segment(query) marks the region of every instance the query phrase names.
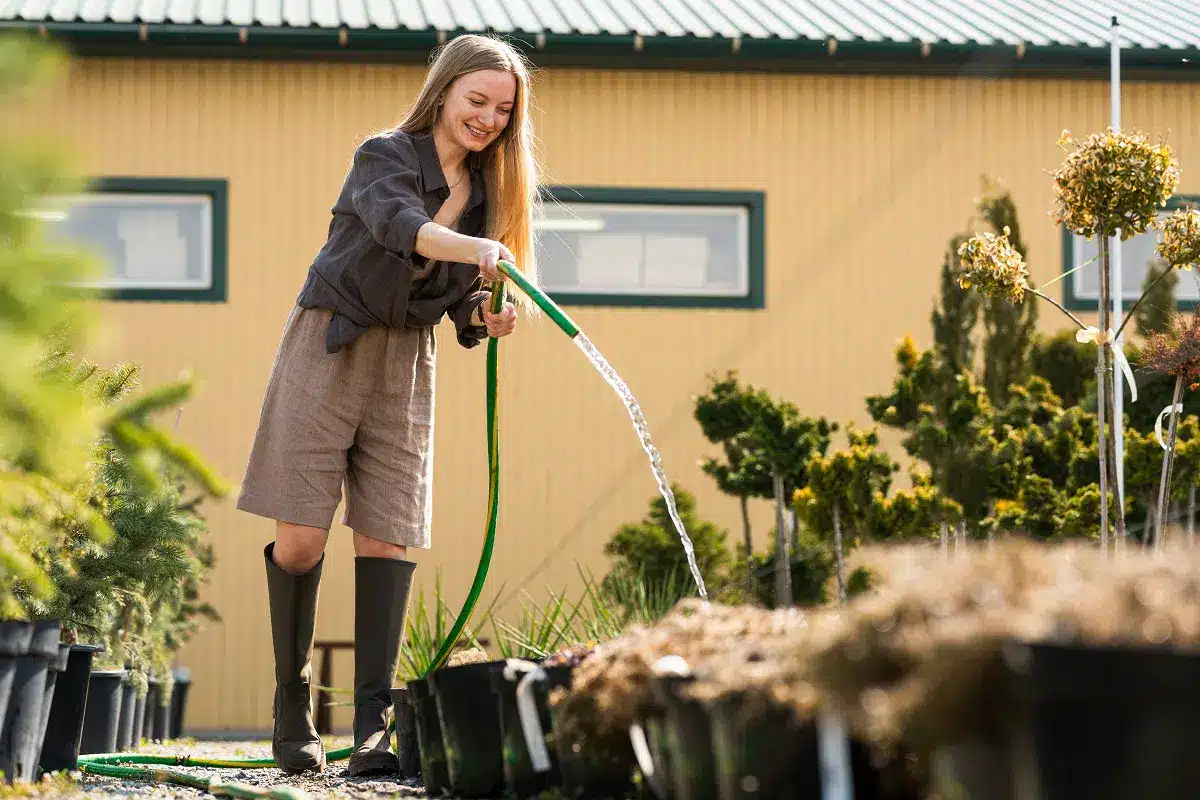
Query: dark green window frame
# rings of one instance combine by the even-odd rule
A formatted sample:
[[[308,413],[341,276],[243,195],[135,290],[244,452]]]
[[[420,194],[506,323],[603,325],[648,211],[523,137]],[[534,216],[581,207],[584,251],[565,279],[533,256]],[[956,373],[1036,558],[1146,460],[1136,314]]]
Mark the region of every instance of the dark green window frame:
[[[586,306],[691,308],[726,308],[761,309],[765,307],[765,193],[756,191],[744,191],[572,186],[552,186],[543,188],[543,197],[548,200],[577,204],[595,203],[612,204],[721,206],[739,206],[747,209],[747,292],[737,296],[575,293],[567,292],[549,292],[553,300],[562,305]]]
[[[1062,294],[1064,307],[1071,311],[1098,312],[1099,308],[1098,300],[1077,295],[1075,289],[1075,273],[1062,279]],[[1075,235],[1062,226],[1061,231],[1062,255],[1062,271],[1066,272],[1075,266]],[[1200,195],[1178,195],[1169,199],[1159,213],[1170,212],[1186,206],[1200,205]],[[1194,309],[1197,305],[1196,299],[1183,299],[1176,302],[1177,310],[1186,311]],[[1122,305],[1123,309],[1129,311],[1136,299],[1123,299]],[[1145,265],[1138,265],[1139,269]],[[1123,262],[1123,271],[1126,266]]]
[[[103,300],[135,301],[225,303],[228,298],[228,183],[227,179],[203,178],[98,177],[90,181],[83,193],[92,194],[204,195],[211,199],[211,280],[209,286],[204,288],[87,288],[88,293]]]

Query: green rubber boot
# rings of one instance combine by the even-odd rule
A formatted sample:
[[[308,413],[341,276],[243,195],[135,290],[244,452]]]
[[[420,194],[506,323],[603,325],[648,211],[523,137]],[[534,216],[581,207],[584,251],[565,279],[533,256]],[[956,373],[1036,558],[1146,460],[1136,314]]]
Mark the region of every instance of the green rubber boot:
[[[355,674],[354,751],[350,757],[346,772],[350,776],[399,773],[398,754],[392,750],[390,738],[387,734],[388,712],[392,705],[391,694],[399,659],[409,593],[416,564],[406,560],[366,557],[355,557]]]
[[[307,573],[295,577],[281,569],[273,562],[273,542],[264,549],[270,606],[276,677],[272,755],[280,769],[289,774],[311,771],[322,772],[326,765],[326,754],[313,720],[311,690],[311,662],[319,587],[324,557]]]

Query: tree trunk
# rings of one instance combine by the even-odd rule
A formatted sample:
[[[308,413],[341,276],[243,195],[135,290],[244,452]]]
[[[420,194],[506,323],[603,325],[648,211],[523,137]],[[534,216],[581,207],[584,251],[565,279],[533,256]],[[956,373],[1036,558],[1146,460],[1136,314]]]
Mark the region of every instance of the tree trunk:
[[[1106,396],[1109,392],[1107,386],[1105,348],[1102,343],[1097,342],[1097,418],[1100,495],[1100,534],[1102,551],[1107,554],[1109,543],[1108,503],[1109,505],[1106,421]],[[1109,270],[1109,242],[1107,236],[1101,235],[1098,240],[1100,260],[1100,274],[1099,327],[1102,336],[1107,330],[1110,306],[1108,286]]]
[[[746,584],[747,598],[755,597],[755,572],[753,566],[753,543],[750,518],[748,508],[748,497],[743,495],[739,498],[743,525],[744,544],[746,563]]]
[[[1120,490],[1121,485],[1118,479],[1118,473],[1124,466],[1118,461],[1116,453],[1116,437],[1117,419],[1115,409],[1115,351],[1111,345],[1104,348],[1106,361],[1106,379],[1109,383],[1107,388],[1112,390],[1106,393],[1106,416],[1109,422],[1109,430],[1107,459],[1109,472],[1109,483],[1114,499],[1113,528],[1114,541],[1124,541],[1126,535],[1124,512],[1124,498]]]
[[[839,600],[839,604],[845,604],[847,600],[843,543],[840,516],[840,503],[835,501],[833,508],[833,521],[835,541],[836,568]]]
[[[1169,490],[1176,440],[1178,415],[1176,411],[1176,407],[1180,400],[1184,376],[1182,372],[1177,376],[1170,412],[1167,449],[1164,455],[1160,481],[1158,501],[1158,515],[1154,539],[1155,552],[1162,553],[1166,512],[1169,501]]]
[[[776,503],[776,529],[775,576],[775,605],[779,608],[791,607],[793,600],[790,567],[790,550],[786,524],[784,479],[777,470],[773,475],[774,491]]]
[[[944,557],[948,556],[949,548],[949,527],[947,522],[943,521],[940,526],[940,549],[943,556]]]
[[[1196,488],[1192,486],[1189,490],[1188,511],[1187,538],[1187,546],[1190,548],[1194,546],[1194,535],[1196,511]]]
[[[1149,545],[1152,540],[1152,534],[1154,527],[1154,521],[1157,515],[1157,510],[1154,497],[1147,498],[1147,508],[1142,535],[1143,548]],[[1123,543],[1117,542],[1117,552],[1121,552]]]
[[[955,553],[959,552],[960,548],[965,549],[966,545],[966,522],[964,520],[959,522],[956,527],[955,542]]]

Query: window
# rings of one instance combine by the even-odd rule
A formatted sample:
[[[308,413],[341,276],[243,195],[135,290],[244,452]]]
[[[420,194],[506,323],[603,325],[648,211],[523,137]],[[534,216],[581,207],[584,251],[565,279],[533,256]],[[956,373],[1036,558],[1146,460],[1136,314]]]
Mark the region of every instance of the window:
[[[1099,298],[1099,284],[1098,237],[1088,241],[1063,229],[1063,268],[1065,272],[1087,264],[1063,279],[1064,304],[1069,310],[1097,311]],[[1121,243],[1122,291],[1125,309],[1129,309],[1142,293],[1148,264],[1156,259],[1157,231],[1147,231]],[[1180,271],[1175,290],[1179,308],[1188,309],[1200,302],[1200,272]],[[1159,209],[1160,220],[1184,205],[1196,203],[1200,197],[1177,196],[1170,199],[1165,207]]]
[[[51,213],[44,215],[48,221],[47,236],[93,251],[100,263],[101,276],[85,285],[120,300],[169,300],[223,302],[226,298],[227,214],[227,188],[225,180],[112,178],[97,180],[88,193],[64,198]]]
[[[579,305],[612,305],[763,308],[763,195],[759,193],[559,187],[547,191],[541,219],[537,219],[539,269],[544,287],[557,303]]]

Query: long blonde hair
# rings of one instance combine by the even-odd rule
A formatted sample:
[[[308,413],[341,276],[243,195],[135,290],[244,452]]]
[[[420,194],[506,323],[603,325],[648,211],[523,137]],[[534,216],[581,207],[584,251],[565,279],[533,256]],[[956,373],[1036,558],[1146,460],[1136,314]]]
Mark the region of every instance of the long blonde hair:
[[[496,70],[511,73],[517,82],[512,115],[497,139],[482,152],[469,154],[473,164],[479,167],[484,177],[488,200],[484,237],[503,243],[514,256],[517,268],[534,284],[538,284],[533,218],[539,203],[539,166],[534,154],[535,141],[530,113],[531,90],[530,68],[523,56],[508,43],[491,36],[469,34],[456,37],[438,48],[417,100],[395,128],[410,133],[432,131],[439,115],[439,100],[453,82],[462,75],[481,70]],[[538,309],[527,296],[514,289],[516,302],[528,312],[536,314]]]

